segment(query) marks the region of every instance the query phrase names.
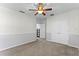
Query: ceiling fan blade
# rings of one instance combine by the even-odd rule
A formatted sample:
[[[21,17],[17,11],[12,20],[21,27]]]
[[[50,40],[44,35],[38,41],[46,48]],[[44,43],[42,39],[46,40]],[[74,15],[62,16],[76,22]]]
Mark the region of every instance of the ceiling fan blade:
[[[52,9],[53,8],[49,8],[45,9],[45,11],[51,11]]]
[[[29,11],[36,11],[36,9],[29,9]]]
[[[42,14],[45,16],[46,14],[43,12]]]
[[[33,15],[37,15],[39,13],[37,12]]]

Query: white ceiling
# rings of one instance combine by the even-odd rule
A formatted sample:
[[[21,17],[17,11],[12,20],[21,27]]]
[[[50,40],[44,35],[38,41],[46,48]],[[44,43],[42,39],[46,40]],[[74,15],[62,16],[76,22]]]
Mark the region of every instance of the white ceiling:
[[[76,8],[79,8],[79,3],[46,3],[48,4],[44,7],[47,8],[53,8],[53,11],[49,11],[47,12],[47,16],[45,17],[49,17],[50,15],[50,14],[54,13],[55,15],[65,12],[69,11]],[[25,11],[27,15],[29,15],[34,16],[34,12],[32,11],[28,11],[28,9],[35,9],[36,7],[35,8],[34,3],[0,3],[0,6],[3,6],[13,10],[15,10],[19,12],[20,11]],[[37,16],[41,16],[42,17],[41,15],[37,15]]]

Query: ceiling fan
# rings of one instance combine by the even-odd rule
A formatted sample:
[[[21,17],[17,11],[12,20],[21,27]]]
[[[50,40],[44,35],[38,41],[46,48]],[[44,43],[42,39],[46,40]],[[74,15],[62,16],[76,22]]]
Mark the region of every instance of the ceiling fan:
[[[41,14],[43,14],[45,16],[46,15],[46,11],[52,11],[52,8],[49,8],[45,9],[43,5],[43,3],[38,3],[38,5],[36,9],[29,9],[29,11],[36,11],[34,15]]]

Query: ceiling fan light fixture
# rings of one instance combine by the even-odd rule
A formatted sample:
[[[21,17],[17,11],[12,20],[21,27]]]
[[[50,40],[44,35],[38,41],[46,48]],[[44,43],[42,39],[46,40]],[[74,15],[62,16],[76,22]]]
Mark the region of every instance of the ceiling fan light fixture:
[[[44,5],[46,5],[46,2],[45,4],[43,3],[35,3],[34,5],[36,6],[37,4],[37,8],[35,9],[29,9],[29,11],[35,11],[37,12],[33,15],[42,14],[45,16],[46,15],[46,11],[52,11],[52,8],[46,8],[48,9],[44,8]]]
[[[38,11],[39,14],[42,14],[44,12],[42,11]]]

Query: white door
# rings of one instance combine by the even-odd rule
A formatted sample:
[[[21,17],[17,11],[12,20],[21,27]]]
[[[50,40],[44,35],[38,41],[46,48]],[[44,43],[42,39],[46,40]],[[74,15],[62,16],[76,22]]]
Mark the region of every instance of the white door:
[[[45,24],[40,24],[40,38],[45,38],[45,31],[46,33],[45,28]]]

